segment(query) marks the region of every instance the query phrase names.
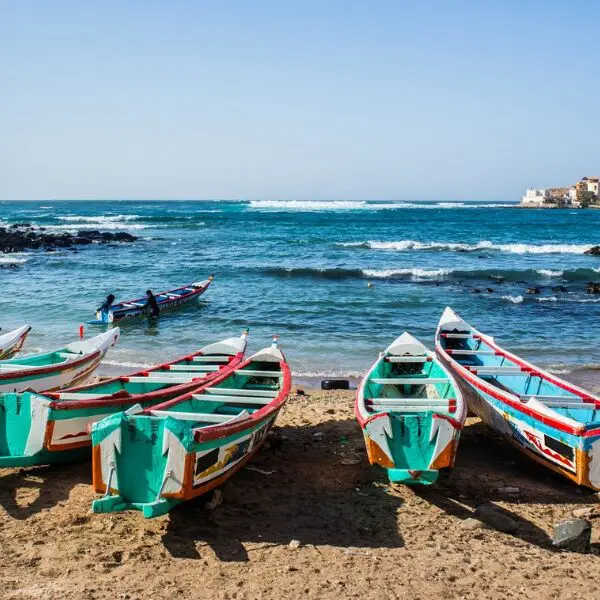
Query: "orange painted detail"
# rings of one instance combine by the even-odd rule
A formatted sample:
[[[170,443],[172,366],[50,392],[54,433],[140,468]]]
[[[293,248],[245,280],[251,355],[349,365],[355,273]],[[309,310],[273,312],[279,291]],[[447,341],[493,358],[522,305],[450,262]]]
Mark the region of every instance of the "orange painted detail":
[[[455,453],[455,441],[450,441],[442,451],[432,463],[429,468],[438,470],[444,468],[453,466]]]
[[[383,451],[378,444],[377,444],[372,440],[369,437],[365,436],[366,447],[369,460],[371,464],[377,464],[385,468],[394,468],[395,466],[393,462],[389,458]]]

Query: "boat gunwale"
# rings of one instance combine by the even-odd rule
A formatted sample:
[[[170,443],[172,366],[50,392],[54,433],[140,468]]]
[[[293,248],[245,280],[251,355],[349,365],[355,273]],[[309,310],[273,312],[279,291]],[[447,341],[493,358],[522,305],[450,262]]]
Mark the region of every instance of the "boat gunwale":
[[[575,421],[547,406],[557,417],[551,416],[527,405],[515,394],[501,389],[491,384],[456,361],[441,345],[441,326],[439,323],[435,337],[435,349],[439,357],[447,361],[451,368],[470,384],[516,410],[560,431],[584,438],[600,436],[600,428],[597,420],[586,424],[582,422],[578,427],[565,422],[563,420]],[[502,356],[525,368],[530,376],[538,376],[579,397],[594,401],[594,409],[600,410],[600,399],[581,388],[557,377],[500,347],[492,338],[463,321],[470,329],[472,334],[479,338],[495,350]]]

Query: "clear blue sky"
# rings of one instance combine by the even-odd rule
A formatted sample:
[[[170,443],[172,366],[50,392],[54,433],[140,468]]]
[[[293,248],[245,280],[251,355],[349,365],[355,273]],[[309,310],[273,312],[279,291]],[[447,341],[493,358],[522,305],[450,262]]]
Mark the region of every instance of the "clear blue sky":
[[[546,187],[570,183],[582,176],[600,174],[600,4],[593,1],[513,0],[366,1],[338,0],[114,2],[0,0],[0,199],[84,198],[467,199],[516,200],[527,186]]]

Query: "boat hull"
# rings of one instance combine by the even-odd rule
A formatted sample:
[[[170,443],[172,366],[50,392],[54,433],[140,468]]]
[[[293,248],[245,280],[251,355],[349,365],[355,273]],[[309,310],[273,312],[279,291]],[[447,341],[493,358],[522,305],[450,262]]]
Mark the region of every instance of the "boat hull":
[[[7,359],[9,358],[21,350],[27,336],[31,329],[28,325],[0,337],[0,360]]]

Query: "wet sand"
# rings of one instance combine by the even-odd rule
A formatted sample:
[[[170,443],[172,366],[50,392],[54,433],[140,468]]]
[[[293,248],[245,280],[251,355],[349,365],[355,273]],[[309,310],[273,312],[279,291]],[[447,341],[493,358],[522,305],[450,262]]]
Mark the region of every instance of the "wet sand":
[[[137,512],[96,515],[88,512],[93,498],[89,463],[22,469],[0,469],[0,598],[11,599],[71,598],[140,600],[166,598],[264,599],[269,598],[373,598],[379,600],[402,598],[587,599],[600,596],[600,524],[594,524],[592,553],[585,555],[554,551],[550,538],[554,524],[581,507],[600,505],[597,496],[528,461],[473,417],[464,430],[455,471],[430,488],[391,487],[383,473],[368,466],[360,430],[353,415],[353,393],[311,391],[305,396],[293,395],[280,416],[272,445],[266,447],[223,488],[223,502],[212,510],[205,509],[206,498],[187,503],[163,517],[147,521]],[[480,504],[491,504],[518,524],[512,535],[465,522]],[[518,488],[518,493],[502,491],[505,487]]]

